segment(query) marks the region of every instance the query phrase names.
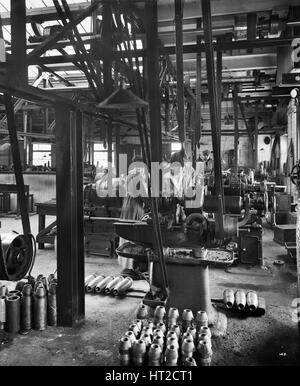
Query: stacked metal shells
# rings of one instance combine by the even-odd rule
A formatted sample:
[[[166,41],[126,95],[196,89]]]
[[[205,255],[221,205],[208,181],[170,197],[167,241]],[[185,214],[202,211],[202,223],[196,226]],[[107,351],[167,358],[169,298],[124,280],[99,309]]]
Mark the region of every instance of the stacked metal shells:
[[[128,290],[132,287],[133,282],[132,278],[128,277],[124,277],[120,275],[116,276],[109,276],[92,274],[85,278],[85,289],[86,293],[92,293],[109,295],[116,296],[123,296],[126,292]]]
[[[5,330],[11,333],[25,332],[33,329],[42,331],[46,329],[47,325],[52,326],[57,326],[57,317],[56,296],[57,280],[54,275],[49,275],[48,279],[42,274],[35,278],[29,277],[27,281],[21,281],[16,284],[15,290],[8,291],[6,285],[0,285],[0,329]]]
[[[233,309],[242,312],[260,316],[264,315],[266,307],[265,303],[265,299],[259,296],[256,291],[251,291],[237,290],[235,291],[231,289],[226,289],[223,293],[223,300],[224,304],[227,309]]]
[[[177,308],[170,308],[167,312],[164,306],[157,306],[153,314],[147,306],[140,304],[137,313],[137,319],[132,321],[127,331],[121,338],[119,342],[119,357],[121,366],[130,366],[128,365],[140,366],[209,366],[212,359],[212,351],[211,332],[208,326],[208,318],[205,311],[198,311],[195,317],[192,311],[188,309],[183,310],[181,317]]]

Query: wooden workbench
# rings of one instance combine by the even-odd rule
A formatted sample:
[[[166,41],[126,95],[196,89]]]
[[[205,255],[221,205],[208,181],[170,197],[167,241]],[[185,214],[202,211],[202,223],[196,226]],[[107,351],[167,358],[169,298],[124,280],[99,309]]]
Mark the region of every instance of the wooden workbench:
[[[85,249],[87,253],[111,258],[115,257],[115,248],[116,250],[118,236],[116,235],[113,223],[109,217],[104,216],[99,218],[99,220],[85,219],[84,223],[85,239]],[[38,235],[36,237],[39,249],[44,249],[44,244],[48,243],[53,245],[55,240],[55,235],[48,234],[56,225],[56,220],[46,227],[46,215],[56,216],[56,200],[53,199],[42,203],[36,203],[35,205],[37,209],[38,219]]]
[[[38,248],[40,249],[44,249],[44,245],[45,243],[54,244],[55,235],[49,235],[49,233],[54,226],[56,226],[56,220],[49,225],[50,226],[45,227],[46,221],[46,215],[56,216],[56,201],[57,200],[53,199],[52,200],[41,203],[36,203],[35,205],[37,209],[38,219],[38,230],[39,232],[37,236]]]

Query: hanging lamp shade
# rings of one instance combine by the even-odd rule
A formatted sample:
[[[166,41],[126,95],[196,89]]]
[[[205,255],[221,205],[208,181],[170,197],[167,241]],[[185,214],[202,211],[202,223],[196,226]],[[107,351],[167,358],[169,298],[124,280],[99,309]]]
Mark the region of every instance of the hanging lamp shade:
[[[144,108],[148,107],[148,103],[134,94],[129,90],[125,89],[122,87],[115,91],[103,101],[96,106],[101,109],[106,111],[121,110],[135,110],[138,108]]]

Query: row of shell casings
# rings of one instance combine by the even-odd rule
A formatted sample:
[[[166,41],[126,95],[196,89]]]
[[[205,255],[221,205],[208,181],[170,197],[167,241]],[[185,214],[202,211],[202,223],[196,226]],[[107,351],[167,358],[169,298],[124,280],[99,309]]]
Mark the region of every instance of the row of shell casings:
[[[137,319],[130,325],[128,330],[121,339],[119,343],[119,352],[121,365],[141,365],[158,366],[162,365],[171,366],[176,366],[181,364],[185,366],[209,366],[211,362],[212,354],[211,332],[207,324],[207,316],[205,312],[201,311],[201,318],[199,310],[199,322],[197,328],[191,324],[184,331],[181,327],[185,324],[170,324],[166,325],[163,321],[144,319]],[[174,317],[179,311],[175,308],[169,309],[169,315]],[[186,311],[190,314],[189,310],[184,310],[182,317],[186,316]],[[170,317],[169,321],[174,320]]]
[[[261,310],[265,310],[265,302],[264,298],[258,296],[258,294],[254,291],[250,291],[246,292],[242,290],[237,290],[235,291],[231,289],[226,289],[223,293],[223,297],[224,305],[229,309],[236,307],[239,311],[248,310],[251,312],[255,312],[259,309]]]
[[[92,293],[109,295],[118,296],[124,295],[132,286],[133,282],[132,278],[119,275],[115,277],[113,276],[108,276],[92,274],[85,278],[85,291],[88,293]]]
[[[22,281],[17,283],[15,290],[9,291],[5,285],[0,285],[0,323],[1,329],[5,329],[7,332],[14,333],[21,331],[28,331],[32,329],[39,330],[45,330],[48,324],[50,326],[57,326],[57,315],[56,296],[57,282],[56,280],[50,281],[40,280],[43,275],[41,275],[36,280],[29,282]]]
[[[184,309],[180,318],[178,309],[174,307],[169,308],[168,314],[165,307],[159,304],[155,309],[153,315],[153,322],[157,324],[158,323],[163,322],[169,326],[176,325],[180,325],[181,331],[186,332],[189,327],[195,327],[198,332],[202,326],[204,327],[208,327],[208,316],[206,312],[202,310],[197,311],[196,318],[191,309]],[[152,316],[151,308],[142,303],[141,303],[138,308],[136,315],[138,319],[144,319],[148,318]]]

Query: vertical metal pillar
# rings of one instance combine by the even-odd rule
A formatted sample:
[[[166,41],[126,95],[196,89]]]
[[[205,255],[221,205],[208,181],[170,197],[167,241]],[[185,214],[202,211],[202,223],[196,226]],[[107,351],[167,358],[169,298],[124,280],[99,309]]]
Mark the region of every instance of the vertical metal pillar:
[[[115,149],[115,158],[116,176],[117,178],[120,177],[119,174],[120,173],[119,166],[120,166],[119,164],[120,146],[120,124],[116,124],[115,129],[116,146]]]
[[[200,144],[199,144],[201,137],[201,102],[202,104],[201,97],[201,77],[202,67],[201,69],[202,62],[201,60],[202,54],[200,50],[198,50],[196,58],[196,103],[195,126],[195,151],[194,149],[195,158],[194,167],[197,159],[197,148],[199,148]],[[200,36],[197,36],[197,43],[199,49],[201,44],[201,40]],[[197,28],[201,28],[201,23],[200,19],[197,19]]]
[[[103,34],[104,46],[103,71],[104,87],[105,97],[107,97],[111,94],[113,90],[112,69],[112,10],[110,2],[104,2],[103,5]],[[109,172],[112,164],[112,124],[111,119],[108,119],[106,132],[107,134],[108,163],[109,167]],[[109,179],[108,184],[110,189],[112,185],[112,177],[111,172],[108,173]]]
[[[214,160],[215,188],[217,199],[217,205],[218,235],[219,238],[223,238],[224,234],[224,220],[223,216],[224,212],[224,199],[222,175],[221,164],[220,139],[219,131],[220,133],[218,114],[218,100],[216,92],[215,70],[214,61],[214,56],[212,36],[211,11],[210,0],[201,0],[202,6],[203,22],[207,68],[208,88],[210,109],[210,113],[212,137]]]
[[[10,71],[10,75],[11,81],[15,84],[24,85],[28,84],[27,57],[26,59],[26,0],[11,0],[11,48],[12,64]]]
[[[185,129],[184,108],[184,89],[183,66],[183,32],[182,23],[183,15],[182,4],[181,0],[175,0],[175,23],[176,45],[176,68],[177,90],[177,118],[178,124],[179,138],[180,142],[184,144],[186,139]]]
[[[82,125],[82,114],[79,112],[75,113],[70,111],[64,106],[56,106],[55,110],[56,118],[56,186],[57,226],[57,270],[58,282],[62,284],[58,286],[57,293],[57,302],[58,324],[60,326],[71,327],[83,320],[85,311],[84,274],[84,243],[83,220],[83,174]]]
[[[222,113],[221,109],[222,105],[222,49],[220,48],[221,42],[221,38],[218,38],[217,42],[218,42],[217,56],[216,69],[216,82],[218,102],[218,109],[219,131],[219,135],[220,147],[221,145],[221,123]]]
[[[161,99],[159,83],[159,56],[158,33],[157,6],[157,0],[147,0],[145,6],[146,16],[146,36],[147,58],[147,89],[149,104],[149,117],[151,137],[151,158],[152,162],[161,162],[162,158],[162,140],[160,103]]]
[[[21,217],[23,230],[23,234],[30,234],[31,230],[28,212],[26,196],[25,197],[24,183],[20,153],[19,145],[15,123],[14,114],[14,106],[12,97],[4,93],[4,99],[7,117],[7,124],[8,128],[11,147],[12,158],[13,160],[14,170],[17,188],[17,194]]]
[[[238,153],[239,135],[238,114],[238,102],[237,97],[238,99],[237,90],[237,85],[235,85],[233,92],[233,97],[234,117],[234,171],[237,172],[238,170]]]
[[[259,169],[258,164],[258,105],[259,104],[255,103],[255,112],[254,129],[254,141],[255,145],[254,160],[254,166],[255,170],[257,170]]]

